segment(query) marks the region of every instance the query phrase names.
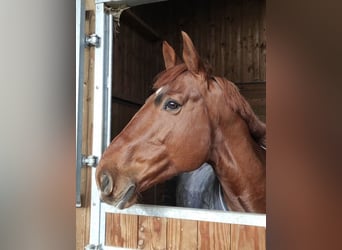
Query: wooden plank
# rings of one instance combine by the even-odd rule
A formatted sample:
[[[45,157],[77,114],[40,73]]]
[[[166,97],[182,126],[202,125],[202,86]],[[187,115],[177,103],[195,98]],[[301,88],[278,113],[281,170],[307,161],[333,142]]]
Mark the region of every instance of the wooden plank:
[[[166,242],[167,222],[167,218],[154,217],[144,216],[139,216],[139,220],[138,241],[138,248],[141,249],[166,249]]]
[[[265,97],[263,98],[253,98],[248,101],[251,106],[254,107],[254,106],[261,107],[265,107],[266,103],[266,101]]]
[[[240,78],[242,82],[247,81],[248,77],[247,76],[247,39],[248,25],[248,21],[246,13],[246,0],[242,0],[244,1],[241,1],[241,9],[240,16],[241,24],[240,49],[241,49],[240,56],[240,61],[239,65],[240,69]]]
[[[161,69],[161,61],[157,59],[161,57],[161,52],[160,41],[151,41],[147,39],[130,25],[132,17],[125,12],[123,12],[120,23],[119,33],[115,34],[114,49],[113,78],[112,95],[124,99],[130,100],[134,102],[143,103],[150,93],[151,93],[152,81],[154,77]]]
[[[262,83],[249,83],[247,84],[240,84],[238,85],[241,95],[243,95],[252,107],[258,116],[265,115],[266,113],[266,84]],[[258,112],[255,111],[258,110]]]
[[[264,0],[260,1],[260,5],[259,24],[259,51],[260,55],[259,59],[260,75],[260,80],[266,80],[266,2],[267,1]]]
[[[243,58],[242,51],[242,25],[243,21],[241,17],[242,15],[242,10],[241,3],[240,3],[235,10],[236,10],[235,23],[236,28],[235,45],[235,49],[236,51],[234,61],[235,59],[235,65],[234,67],[236,68],[234,73],[234,81],[243,81],[242,72],[242,56]]]
[[[244,65],[246,72],[246,81],[253,81],[254,79],[254,69],[255,65],[253,63],[254,50],[255,50],[253,46],[253,38],[254,32],[253,28],[254,18],[254,6],[253,1],[247,1],[245,7],[244,18],[246,21],[245,25],[246,27],[246,60]]]
[[[226,1],[225,12],[226,10],[226,25],[225,23],[226,29],[226,36],[228,36],[228,40],[226,37],[228,44],[228,45],[227,49],[225,53],[225,57],[226,63],[224,76],[228,79],[233,80],[233,81],[238,80],[235,76],[236,74],[236,64],[235,66],[236,61],[234,59],[236,55],[237,50],[236,43],[236,11],[235,12],[236,6],[237,5],[229,1]]]
[[[198,224],[198,249],[205,250],[209,249],[212,250],[225,250],[230,248],[230,230],[231,232],[230,226],[232,225],[228,224],[221,223],[207,222],[199,221]]]
[[[259,37],[260,31],[260,11],[261,7],[259,2],[255,2],[254,5],[254,16],[253,23],[251,24],[253,27],[253,59],[254,75],[253,80],[261,80],[260,73],[260,52],[259,45],[260,35]]]
[[[185,220],[174,219],[170,219],[168,220],[167,231],[167,249],[182,250],[188,250],[197,249],[197,221]]]
[[[220,29],[219,40],[220,38],[220,42],[219,61],[219,66],[217,70],[218,74],[216,75],[225,76],[226,58],[226,53],[228,44],[227,41],[229,36],[230,38],[230,35],[228,35],[228,38],[225,34],[225,25],[219,25]],[[221,23],[225,23],[225,18],[223,14],[222,16]],[[221,7],[224,8],[224,7],[225,6]]]
[[[265,93],[266,92],[257,90],[255,91],[241,91],[241,95],[245,97],[248,102],[252,99],[258,99],[265,98]]]
[[[87,10],[91,10],[95,11],[95,1],[93,0],[85,0],[85,9]]]
[[[106,213],[106,225],[105,244],[111,246],[130,248],[136,249],[138,245],[138,240],[137,238],[138,234],[137,230],[138,226],[138,215],[126,215],[122,214]]]
[[[238,84],[238,86],[240,90],[241,95],[243,95],[249,103],[256,114],[264,123],[266,120],[266,84],[264,83],[240,83],[242,84]]]
[[[89,225],[87,222],[87,209],[83,207],[84,208],[77,208],[76,211],[76,250],[83,250],[89,240]]]
[[[84,62],[84,80],[83,115],[83,125],[82,140],[83,138],[82,153],[85,155],[90,155],[92,148],[92,125],[93,113],[92,108],[93,102],[94,66],[94,48],[89,47],[85,49]],[[91,168],[81,168],[81,188],[82,208],[76,208],[76,250],[83,250],[85,246],[89,244],[90,222],[90,214],[91,172]],[[85,23],[85,33],[88,34],[95,31],[95,13],[91,11],[87,11]]]
[[[241,225],[233,225],[232,223],[231,228],[231,250],[262,250],[266,249],[265,241],[266,233],[266,229],[262,227],[249,226]]]

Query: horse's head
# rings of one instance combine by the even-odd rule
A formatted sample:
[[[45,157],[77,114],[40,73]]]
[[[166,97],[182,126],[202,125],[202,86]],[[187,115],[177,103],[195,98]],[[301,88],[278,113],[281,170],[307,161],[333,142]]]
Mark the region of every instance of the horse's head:
[[[221,155],[231,155],[230,144],[234,141],[239,155],[244,155],[245,150],[242,146],[247,141],[253,144],[253,148],[258,148],[257,144],[265,144],[266,131],[265,126],[256,116],[247,102],[240,94],[236,86],[224,78],[212,77],[201,61],[192,41],[186,33],[182,32],[183,42],[183,63],[177,64],[177,58],[174,49],[167,43],[163,42],[163,53],[166,70],[160,73],[154,85],[155,93],[150,96],[128,124],[112,142],[104,153],[97,167],[96,174],[96,180],[101,193],[101,199],[120,208],[128,207],[136,202],[138,193],[147,189],[180,173],[196,169],[204,162],[216,163]],[[228,158],[220,163],[224,165],[237,162],[242,157],[232,158]],[[253,159],[247,155],[246,159]]]
[[[165,42],[163,44],[163,53],[166,70],[161,73],[154,84],[155,93],[150,96],[142,107],[123,130],[111,143],[104,153],[97,167],[96,174],[96,180],[101,193],[101,199],[120,208],[128,207],[136,202],[138,193],[147,189],[156,184],[166,180],[181,172],[188,171],[198,168],[207,159],[210,148],[211,134],[211,125],[207,107],[203,96],[207,87],[207,75],[191,40],[186,33],[182,32],[183,40],[183,63],[177,65],[176,54],[172,47]]]

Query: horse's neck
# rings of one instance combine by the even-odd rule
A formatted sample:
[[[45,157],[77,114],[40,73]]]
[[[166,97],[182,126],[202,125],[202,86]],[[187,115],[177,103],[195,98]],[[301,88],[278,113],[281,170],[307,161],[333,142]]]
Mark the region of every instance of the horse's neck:
[[[265,151],[255,143],[249,133],[247,126],[241,118],[229,127],[221,126],[216,132],[214,145],[212,151],[210,162],[214,167],[223,189],[225,200],[229,209],[235,211],[258,212],[265,213]]]

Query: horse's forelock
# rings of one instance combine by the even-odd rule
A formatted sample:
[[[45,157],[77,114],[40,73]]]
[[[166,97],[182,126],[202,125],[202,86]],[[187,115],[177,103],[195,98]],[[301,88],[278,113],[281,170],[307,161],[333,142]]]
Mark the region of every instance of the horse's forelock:
[[[219,84],[224,91],[224,95],[227,100],[227,104],[230,106],[233,111],[238,113],[245,120],[248,125],[251,134],[256,141],[256,142],[265,147],[266,147],[266,126],[256,115],[249,104],[245,99],[240,93],[236,85],[224,78],[218,77],[214,77],[215,81]]]
[[[158,89],[163,86],[173,81],[177,77],[181,74],[187,70],[187,69],[184,63],[183,63],[170,68],[165,70],[161,72],[155,77],[155,81],[153,85],[153,89]]]

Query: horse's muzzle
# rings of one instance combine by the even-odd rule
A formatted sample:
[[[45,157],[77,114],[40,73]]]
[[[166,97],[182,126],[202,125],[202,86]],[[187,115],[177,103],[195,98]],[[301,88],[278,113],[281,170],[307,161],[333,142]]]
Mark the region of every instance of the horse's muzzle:
[[[101,193],[101,200],[109,204],[116,206],[117,208],[121,209],[125,208],[126,204],[132,199],[135,193],[136,188],[135,184],[129,181],[127,182],[123,185],[118,185],[122,187],[114,187],[115,184],[112,176],[108,173],[103,173],[101,174],[99,182],[99,186]],[[118,191],[121,190],[123,191]]]

